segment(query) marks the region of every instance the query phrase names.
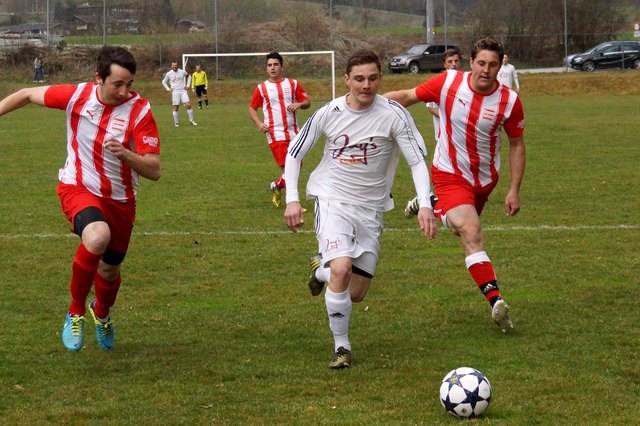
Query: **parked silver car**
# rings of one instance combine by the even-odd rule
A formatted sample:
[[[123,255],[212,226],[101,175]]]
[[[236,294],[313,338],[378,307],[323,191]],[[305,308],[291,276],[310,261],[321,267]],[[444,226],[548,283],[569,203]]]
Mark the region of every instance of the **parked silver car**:
[[[448,49],[459,49],[459,47],[454,45],[438,45],[420,44],[412,47],[406,52],[400,55],[394,56],[389,62],[388,67],[391,72],[399,73],[405,71],[416,73],[423,71],[439,71],[444,70],[443,58],[444,52]]]

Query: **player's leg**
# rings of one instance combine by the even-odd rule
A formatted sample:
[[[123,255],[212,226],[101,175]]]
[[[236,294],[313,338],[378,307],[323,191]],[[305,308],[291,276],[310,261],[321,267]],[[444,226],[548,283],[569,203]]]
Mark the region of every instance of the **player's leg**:
[[[513,327],[508,306],[502,298],[493,266],[490,259],[484,250],[482,230],[479,217],[475,205],[464,204],[446,211],[448,223],[453,232],[460,236],[466,256],[465,263],[470,274],[492,308],[492,319],[499,325],[500,329],[504,332]]]
[[[284,179],[284,166],[289,145],[288,141],[274,141],[269,146],[272,152],[272,154],[276,163],[280,169],[280,176],[275,180],[270,183],[270,189],[272,193],[272,202],[275,208],[279,208],[281,205],[281,201],[284,189],[286,188],[286,183]]]
[[[113,348],[115,343],[115,326],[110,314],[110,309],[115,303],[121,283],[121,265],[125,258],[128,248],[133,228],[133,224],[135,217],[135,202],[131,201],[123,203],[112,201],[105,201],[105,215],[112,231],[112,238],[101,260],[95,279],[95,291],[96,299],[90,303],[90,311],[93,317],[96,330],[96,336],[98,343],[102,349],[109,350]]]
[[[186,109],[188,116],[189,121],[191,125],[196,126],[197,126],[197,124],[194,119],[194,113],[189,100],[186,90],[183,90],[181,94],[181,101],[184,105]]]
[[[116,297],[121,284],[120,265],[113,265],[101,260],[95,279],[95,289],[96,299],[90,303],[89,308],[93,319],[96,332],[96,339],[100,347],[104,350],[112,350],[115,344],[115,325],[109,313],[109,309],[115,302]],[[107,250],[104,257],[107,262],[118,262],[123,255]]]
[[[196,86],[195,89],[195,91],[198,103],[198,107],[201,111],[202,107],[202,86]]]
[[[180,93],[176,91],[172,91],[171,93],[172,97],[172,114],[174,122],[174,126],[177,127],[179,126],[179,114],[178,116],[179,107],[181,99]]]
[[[68,349],[76,351],[82,348],[84,337],[84,317],[86,310],[86,300],[93,284],[100,260],[111,238],[110,231],[98,199],[87,191],[72,185],[58,184],[58,193],[63,211],[72,225],[73,232],[80,236],[81,240],[73,260],[70,284],[71,302],[65,318],[65,323],[61,335],[64,346]]]
[[[329,284],[325,293],[325,302],[329,321],[329,325],[334,338],[334,354],[328,368],[336,369],[349,368],[351,365],[351,345],[349,339],[348,332],[352,308],[352,303],[349,288],[348,289],[352,274],[351,269],[352,265],[350,257],[341,257],[331,260],[330,265],[331,272]]]
[[[208,94],[208,90],[205,88],[203,88],[203,92],[202,93],[205,103],[205,107],[208,108],[209,106]]]

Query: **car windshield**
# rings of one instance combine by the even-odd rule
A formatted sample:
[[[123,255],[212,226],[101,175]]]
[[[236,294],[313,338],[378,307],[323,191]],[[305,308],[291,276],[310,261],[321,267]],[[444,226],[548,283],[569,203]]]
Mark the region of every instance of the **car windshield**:
[[[424,52],[426,46],[422,45],[416,45],[409,49],[406,53],[409,54],[413,55],[420,54]]]

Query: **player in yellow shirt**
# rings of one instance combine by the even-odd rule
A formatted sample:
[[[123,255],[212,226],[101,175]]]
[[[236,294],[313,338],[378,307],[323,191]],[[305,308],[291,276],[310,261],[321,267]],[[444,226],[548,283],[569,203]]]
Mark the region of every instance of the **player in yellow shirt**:
[[[208,81],[206,72],[201,69],[201,65],[197,64],[196,67],[196,71],[192,74],[192,78],[191,82],[192,90],[195,92],[198,99],[198,103],[199,109],[202,109],[202,100],[204,97],[205,105],[207,109],[209,105],[207,93],[208,85]]]

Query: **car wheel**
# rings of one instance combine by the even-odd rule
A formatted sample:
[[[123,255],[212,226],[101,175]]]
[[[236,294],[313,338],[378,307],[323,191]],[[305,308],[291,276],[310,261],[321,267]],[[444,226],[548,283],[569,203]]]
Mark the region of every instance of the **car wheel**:
[[[585,71],[591,72],[595,70],[595,66],[594,62],[590,61],[587,61],[583,64],[582,69]]]
[[[414,62],[412,62],[409,66],[409,71],[414,74],[418,73],[420,70],[418,63]]]
[[[632,68],[636,69],[640,69],[640,58],[636,58],[632,63]]]

